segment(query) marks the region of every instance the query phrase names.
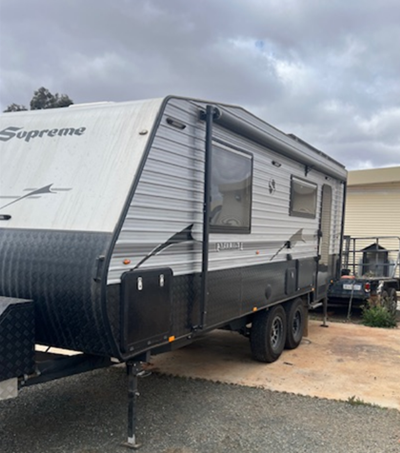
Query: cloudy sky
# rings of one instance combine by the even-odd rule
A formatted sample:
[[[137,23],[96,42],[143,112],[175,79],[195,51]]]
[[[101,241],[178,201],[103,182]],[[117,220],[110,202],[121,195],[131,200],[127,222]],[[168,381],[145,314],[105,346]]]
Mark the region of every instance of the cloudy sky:
[[[353,169],[400,165],[400,1],[394,0],[98,0],[0,0],[0,107],[3,111],[12,102],[28,105],[35,89],[45,85],[51,92],[66,93],[77,103],[107,100],[120,101],[149,98],[175,94],[241,105],[285,132],[295,134]]]

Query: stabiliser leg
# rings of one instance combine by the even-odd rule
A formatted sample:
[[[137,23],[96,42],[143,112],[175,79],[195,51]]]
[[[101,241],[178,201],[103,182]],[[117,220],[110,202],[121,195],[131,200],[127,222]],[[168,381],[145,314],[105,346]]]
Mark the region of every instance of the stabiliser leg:
[[[136,442],[136,426],[137,422],[136,418],[137,414],[137,399],[139,395],[138,388],[138,376],[142,370],[140,362],[128,361],[126,364],[127,368],[128,380],[128,438],[127,442],[124,442],[123,445],[129,448],[134,449],[138,449],[141,445]]]
[[[322,323],[321,327],[329,327],[327,323],[328,313],[328,299],[326,296],[323,300],[323,325]]]

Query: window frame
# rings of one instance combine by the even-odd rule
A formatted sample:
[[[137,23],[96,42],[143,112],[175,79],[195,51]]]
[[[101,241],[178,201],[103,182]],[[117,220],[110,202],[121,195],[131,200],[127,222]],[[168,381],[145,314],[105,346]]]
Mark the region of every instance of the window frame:
[[[319,187],[317,183],[312,182],[294,175],[291,175],[290,197],[289,210],[289,216],[306,218],[315,219],[317,215],[318,191]],[[296,182],[300,183],[304,183],[309,186],[313,186],[315,189],[315,194],[314,213],[310,213],[302,212],[298,211],[293,208],[295,192],[294,190],[294,186]]]
[[[250,234],[252,225],[252,212],[253,192],[254,170],[254,154],[248,151],[218,140],[213,140],[212,147],[210,184],[210,188],[212,188],[212,178],[214,153],[216,149],[220,148],[224,151],[241,156],[244,158],[249,159],[250,163],[250,188],[248,220],[248,226],[243,227],[241,226],[215,225],[211,224],[211,214],[209,220],[209,232],[213,234]],[[210,196],[210,205],[212,200]]]

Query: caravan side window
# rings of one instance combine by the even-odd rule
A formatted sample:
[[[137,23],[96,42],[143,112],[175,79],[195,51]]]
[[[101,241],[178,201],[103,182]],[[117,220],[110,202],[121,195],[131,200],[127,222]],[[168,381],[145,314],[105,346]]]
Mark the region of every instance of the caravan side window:
[[[317,185],[308,181],[303,180],[292,175],[291,184],[290,215],[293,216],[312,218],[316,218],[317,194]]]
[[[217,233],[250,233],[251,223],[252,187],[252,177],[253,159],[251,154],[235,150],[222,145],[214,145],[212,154],[211,191],[210,222],[210,232]]]

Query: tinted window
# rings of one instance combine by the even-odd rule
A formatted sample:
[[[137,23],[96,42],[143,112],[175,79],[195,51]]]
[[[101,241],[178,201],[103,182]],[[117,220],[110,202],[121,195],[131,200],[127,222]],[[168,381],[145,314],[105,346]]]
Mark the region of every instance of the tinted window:
[[[290,215],[295,216],[315,218],[316,216],[317,192],[317,185],[301,179],[296,177],[292,177],[291,186],[291,194]]]
[[[213,145],[211,182],[210,231],[215,232],[250,233],[251,211],[252,179],[252,155],[225,147]]]

